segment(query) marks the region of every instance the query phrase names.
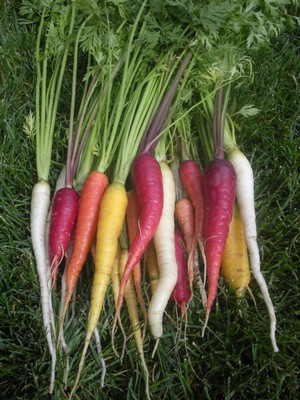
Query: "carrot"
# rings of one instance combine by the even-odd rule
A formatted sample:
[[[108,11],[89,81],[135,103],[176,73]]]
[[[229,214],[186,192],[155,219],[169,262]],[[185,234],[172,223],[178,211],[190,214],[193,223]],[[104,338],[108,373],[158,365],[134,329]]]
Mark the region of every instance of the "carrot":
[[[257,240],[257,234],[255,208],[254,195],[254,184],[253,171],[249,161],[241,151],[236,146],[232,148],[227,148],[228,156],[234,166],[237,176],[237,200],[241,215],[244,227],[245,237],[246,243],[249,253],[251,271],[259,286],[269,313],[270,321],[270,336],[272,345],[275,352],[279,351],[276,341],[275,333],[276,329],[276,317],[275,312],[266,282],[261,272],[260,263],[260,255]]]
[[[136,235],[130,246],[128,259],[126,265],[121,281],[116,315],[120,314],[126,284],[131,272],[142,256],[149,242],[153,237],[162,213],[163,203],[163,198],[162,175],[160,165],[152,155],[145,153],[146,154],[141,154],[135,158],[132,169],[132,175],[141,209],[139,224],[139,230]]]
[[[52,326],[53,316],[51,297],[51,290],[50,286],[51,278],[50,269],[47,268],[47,255],[45,243],[45,233],[47,216],[50,203],[50,188],[48,183],[45,180],[41,180],[34,185],[31,198],[31,208],[30,221],[32,245],[36,262],[36,266],[39,278],[41,303],[43,320],[43,324],[50,354],[52,359],[50,387],[49,392],[53,392],[55,376],[56,352],[54,341],[55,334]]]
[[[270,337],[273,348],[275,352],[279,351],[276,341],[275,333],[276,331],[276,317],[275,312],[265,279],[261,272],[260,255],[257,239],[257,232],[255,208],[254,183],[253,171],[250,163],[248,159],[238,147],[236,142],[234,124],[228,113],[226,116],[224,136],[224,147],[227,154],[228,158],[232,163],[236,172],[237,178],[237,182],[236,195],[241,217],[243,223],[246,245],[249,253],[250,267],[254,277],[258,284],[268,311],[270,320]]]
[[[65,183],[66,166],[64,165],[61,170],[56,182],[55,190],[54,191],[54,196],[58,190],[64,187]],[[46,222],[45,233],[45,244],[48,244],[49,240],[50,221],[51,219],[52,204],[51,203],[48,213]],[[47,271],[49,271],[49,280],[48,282],[50,294],[51,294],[52,288],[52,280],[50,270],[49,246],[46,245],[47,265]],[[50,301],[50,304],[52,320],[53,331],[55,331],[54,312],[53,314],[52,305],[52,301]]]
[[[129,255],[120,286],[120,291],[116,316],[120,313],[124,295],[125,286],[130,274],[134,267],[141,258],[149,242],[153,236],[162,214],[163,192],[161,180],[161,173],[159,165],[155,158],[152,154],[157,145],[158,141],[160,140],[159,133],[164,123],[166,118],[179,81],[184,71],[192,56],[189,52],[185,57],[180,66],[169,88],[166,92],[155,113],[151,120],[149,118],[147,127],[141,140],[140,147],[140,154],[135,158],[132,169],[132,175],[141,209],[140,220],[140,228],[131,245],[129,251]],[[169,83],[170,77],[164,81]],[[164,85],[163,94],[166,89],[166,85]]]
[[[73,189],[66,187],[57,191],[52,202],[52,208],[50,221],[49,238],[49,249],[51,272],[54,288],[56,288],[57,280],[58,268],[69,246],[72,232],[74,228],[77,216],[78,204],[79,197],[77,192]]]
[[[203,337],[206,328],[211,310],[217,294],[221,263],[229,230],[229,226],[232,219],[236,189],[236,174],[232,163],[224,158],[224,130],[226,110],[228,98],[228,92],[225,92],[226,88],[223,86],[217,91],[213,128],[213,138],[215,154],[214,160],[209,163],[204,172],[204,197],[205,207],[204,230],[204,242],[207,267],[208,294],[207,297],[206,316],[202,334]],[[225,102],[223,106],[224,92],[226,93]]]
[[[185,160],[180,164],[179,169],[179,175],[183,186],[186,192],[188,197],[192,202],[195,212],[195,234],[197,242],[199,246],[204,263],[205,267],[205,255],[203,241],[204,210],[204,198],[203,177],[202,173],[198,165],[195,161],[191,160]],[[192,284],[193,281],[193,271],[190,267],[189,272],[189,279]]]
[[[136,294],[133,279],[132,272],[127,282],[125,289],[124,295],[128,311],[129,316],[131,323],[132,330],[137,348],[141,361],[145,378],[146,395],[147,399],[150,399],[149,388],[149,375],[144,354],[143,345],[143,341],[139,318],[136,298]],[[120,253],[119,264],[119,268],[120,276],[122,276],[124,272],[125,265],[127,261],[128,257],[128,249],[122,249]]]
[[[49,392],[52,393],[54,389],[56,357],[54,321],[51,291],[51,277],[45,240],[47,216],[50,204],[50,189],[48,181],[51,162],[52,146],[59,99],[70,45],[75,17],[75,6],[72,4],[57,10],[56,14],[52,15],[51,8],[44,7],[40,20],[35,49],[36,82],[35,91],[35,113],[36,163],[38,181],[33,188],[31,202],[30,223],[32,244],[40,286],[40,291],[44,330],[51,358],[51,374]],[[54,15],[64,16],[59,21],[64,20],[65,24],[61,28],[64,32],[65,43],[61,42],[61,50],[54,53],[49,51],[50,31],[49,26],[56,30],[58,22]],[[48,11],[50,15],[49,19],[45,18]],[[50,71],[49,64],[52,67]]]
[[[245,291],[248,287],[250,282],[250,269],[247,248],[244,235],[244,230],[238,206],[235,204],[233,216],[230,226],[222,261],[222,273],[227,284],[236,294],[239,299],[244,296]]]
[[[179,225],[181,231],[184,237],[184,242],[186,243],[187,253],[192,249],[195,244],[195,224],[194,209],[193,205],[190,200],[186,198],[182,198],[176,202],[175,207],[175,217]]]
[[[99,356],[102,369],[102,372],[100,380],[100,387],[103,388],[104,386],[105,378],[107,369],[106,366],[105,360],[102,354],[102,348],[100,336],[98,328],[95,328],[94,333],[94,337],[97,350]]]
[[[70,111],[69,132],[67,154],[66,171],[65,188],[61,189],[56,195],[53,202],[53,213],[51,219],[49,242],[50,251],[51,267],[53,277],[54,287],[56,286],[58,267],[67,249],[68,243],[68,239],[72,232],[77,214],[78,200],[78,195],[72,187],[80,159],[85,145],[92,129],[92,124],[86,123],[90,116],[88,111],[87,113],[88,105],[92,110],[94,107],[92,95],[97,87],[97,81],[99,74],[96,70],[89,84],[88,90],[84,90],[81,99],[76,124],[75,123],[76,94],[77,84],[78,51],[82,30],[89,19],[87,17],[78,29],[74,45],[72,82]],[[75,251],[78,255],[77,245],[75,242]],[[78,127],[74,133],[74,126]],[[86,81],[86,87],[89,77]],[[82,128],[87,125],[85,129]]]
[[[207,301],[205,326],[206,326],[212,306],[217,295],[218,281],[223,254],[228,234],[230,222],[232,218],[235,196],[236,175],[233,166],[229,161],[222,159],[215,159],[206,167],[204,177],[205,212],[204,229],[204,240],[207,265],[208,294]]]
[[[65,303],[66,297],[66,267],[70,258],[70,255],[72,251],[74,241],[73,234],[71,239],[70,244],[66,253],[65,262],[65,267],[64,272],[62,276],[61,283],[61,293],[60,306],[61,304],[60,311],[60,317]],[[66,366],[64,372],[64,376],[63,381],[65,389],[67,386],[68,377],[69,369],[69,349],[65,339],[63,332],[62,335],[58,336],[57,343],[57,345],[60,345],[64,352],[66,356]]]
[[[66,285],[67,291],[62,314],[60,318],[60,336],[69,302],[70,302],[77,281],[81,271],[86,261],[96,233],[100,207],[100,202],[108,184],[108,180],[106,175],[98,171],[92,171],[85,181],[82,189],[80,195],[78,211],[78,216],[75,230],[73,250],[66,270]]]
[[[163,332],[162,323],[163,315],[171,294],[177,281],[177,268],[175,252],[174,231],[174,221],[175,201],[176,197],[174,180],[172,172],[166,162],[160,162],[160,164],[163,180],[163,209],[160,221],[154,235],[154,241],[156,250],[159,269],[159,280],[155,291],[149,304],[148,313],[148,319],[152,335],[156,338],[160,338]]]
[[[114,104],[109,104],[113,109],[107,108],[105,115],[105,136],[115,135],[115,141],[110,143],[110,150],[118,142],[119,152],[115,164],[115,168],[113,176],[113,182],[107,189],[101,201],[97,234],[95,272],[92,289],[92,296],[86,337],[76,379],[70,395],[71,398],[76,390],[79,381],[91,335],[100,315],[104,297],[112,270],[117,248],[117,241],[124,221],[127,204],[127,197],[125,187],[125,183],[133,161],[136,156],[142,135],[148,126],[155,109],[157,102],[161,95],[164,75],[158,73],[156,68],[151,70],[146,76],[143,72],[142,81],[134,81],[135,76],[140,77],[140,68],[142,61],[146,61],[149,52],[142,53],[142,47],[138,40],[136,46],[131,46],[134,42],[138,24],[147,2],[143,2],[136,17],[127,42],[123,73],[117,95],[114,99]],[[143,34],[146,26],[142,25],[139,34]],[[114,327],[118,316],[117,309],[114,320]],[[122,291],[122,284],[120,284],[120,294]],[[125,284],[123,289],[122,300],[124,294]],[[117,302],[119,308],[122,302]],[[134,261],[132,268],[136,265]],[[109,102],[113,100],[109,97]]]
[[[113,294],[115,307],[116,309],[120,285],[120,275],[119,268],[120,250],[120,246],[118,246],[116,257],[114,263],[113,269],[111,277]],[[121,355],[121,359],[122,361],[124,355],[126,343],[126,336],[123,325],[122,324],[121,318],[119,316],[118,321],[124,340],[124,342],[122,351]],[[114,336],[112,336],[112,347],[116,355],[118,356],[118,354],[115,348],[114,343]]]
[[[149,277],[152,294],[155,292],[158,283],[159,277],[159,270],[157,262],[157,256],[155,248],[154,240],[152,238],[146,249],[145,256],[145,261],[147,272]]]
[[[129,236],[129,240],[130,244],[132,243],[137,233],[139,233],[140,225],[139,221],[140,209],[139,203],[136,192],[134,190],[128,193],[128,206],[126,212],[126,216],[127,228]],[[140,261],[133,267],[133,275],[136,293],[141,307],[144,319],[144,332],[145,332],[147,321],[147,313],[144,301],[143,296],[141,285],[141,270]]]
[[[175,253],[177,266],[178,276],[176,284],[173,290],[171,295],[171,299],[175,301],[179,305],[181,312],[181,316],[184,316],[186,309],[187,304],[191,297],[191,291],[189,287],[188,278],[188,269],[187,260],[184,248],[185,246],[183,234],[179,230],[175,229]]]
[[[93,332],[97,325],[101,312],[104,299],[108,286],[113,268],[114,262],[117,252],[118,242],[118,238],[120,234],[125,216],[127,204],[127,195],[123,184],[116,182],[112,182],[108,187],[103,196],[101,201],[99,218],[97,230],[96,252],[95,263],[95,268],[92,287],[90,309],[86,336],[83,350],[79,365],[78,371],[74,385],[70,394],[71,399],[76,390],[84,363],[86,354]]]
[[[236,188],[236,193],[237,201],[243,223],[246,244],[249,253],[250,265],[251,271],[259,286],[265,303],[268,310],[270,321],[270,337],[273,348],[275,352],[279,351],[276,341],[275,333],[276,331],[276,317],[275,312],[265,279],[261,272],[260,257],[257,239],[257,233],[254,196],[254,184],[253,171],[249,161],[237,146],[234,131],[234,123],[228,114],[226,114],[226,109],[224,109],[220,118],[222,123],[213,121],[214,128],[217,126],[222,128],[224,135],[224,143],[219,142],[215,151],[222,147],[226,152],[229,160],[233,166],[237,177]],[[211,96],[206,93],[204,103],[206,110],[207,120],[211,122],[212,111],[214,107]],[[203,146],[207,151],[207,153],[211,153],[211,141],[206,139],[204,134],[199,137],[203,142]],[[203,131],[206,132],[204,117],[202,123]],[[230,81],[226,85],[228,90],[230,86]],[[228,91],[227,89],[226,102],[228,102]],[[230,65],[234,69],[237,67]],[[220,113],[220,109],[215,114]]]
[[[191,289],[192,287],[193,278],[194,272],[194,263],[196,247],[195,224],[195,216],[194,209],[193,205],[190,200],[186,198],[183,198],[176,202],[175,207],[175,217],[179,225],[180,229],[183,234],[184,240],[188,256],[188,269],[189,283]]]

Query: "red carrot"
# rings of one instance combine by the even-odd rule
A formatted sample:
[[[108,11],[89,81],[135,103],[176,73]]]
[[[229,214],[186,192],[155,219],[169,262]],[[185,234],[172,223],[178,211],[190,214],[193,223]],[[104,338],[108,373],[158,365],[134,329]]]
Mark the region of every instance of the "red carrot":
[[[128,193],[128,204],[126,212],[126,221],[130,244],[132,243],[136,235],[139,235],[139,231],[140,229],[139,225],[140,207],[136,191],[134,190]],[[141,285],[141,270],[140,261],[133,267],[133,278],[137,297],[141,307],[144,319],[144,330],[145,330],[147,319],[147,313],[143,297]]]
[[[76,221],[79,197],[77,192],[73,189],[66,187],[59,190],[54,196],[51,214],[49,237],[49,250],[51,270],[54,288],[56,288],[57,277],[59,264],[62,260],[67,250],[70,243],[70,238]]]
[[[163,197],[162,176],[159,164],[155,158],[151,155],[146,153],[142,153],[135,158],[132,169],[132,176],[141,209],[139,224],[139,229],[130,247],[129,255],[121,281],[116,316],[120,311],[123,300],[125,287],[131,272],[142,256],[149,242],[153,237],[162,213],[163,203]]]
[[[178,270],[178,275],[177,282],[175,286],[171,295],[171,299],[175,301],[179,305],[181,312],[181,316],[185,315],[186,306],[189,301],[191,297],[191,291],[188,284],[188,271],[187,258],[184,249],[185,244],[183,234],[179,230],[175,230],[175,253]]]

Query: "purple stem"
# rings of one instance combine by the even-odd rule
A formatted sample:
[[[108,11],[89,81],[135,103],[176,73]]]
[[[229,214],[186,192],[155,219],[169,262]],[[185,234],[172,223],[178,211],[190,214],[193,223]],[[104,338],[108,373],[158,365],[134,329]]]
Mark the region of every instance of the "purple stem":
[[[223,146],[224,138],[224,124],[222,120],[222,109],[224,93],[224,87],[222,86],[218,91],[217,97],[216,100],[216,104],[213,125],[213,136],[215,155],[215,159],[224,159],[224,144]]]
[[[175,76],[174,80],[162,101],[153,119],[149,129],[145,134],[142,140],[140,148],[140,153],[147,153],[152,154],[159,140],[158,135],[163,125],[171,103],[175,93],[179,81],[187,65],[191,58],[191,53],[188,53],[181,65]]]

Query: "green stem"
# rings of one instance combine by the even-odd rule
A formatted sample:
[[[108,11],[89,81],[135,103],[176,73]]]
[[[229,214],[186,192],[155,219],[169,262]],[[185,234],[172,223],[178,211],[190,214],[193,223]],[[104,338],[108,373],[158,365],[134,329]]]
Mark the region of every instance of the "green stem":
[[[36,72],[37,76],[36,85],[36,162],[37,168],[38,180],[45,179],[43,180],[48,180],[48,174],[44,171],[43,167],[43,163],[42,163],[40,158],[42,145],[41,141],[40,110],[40,92],[41,76],[40,57],[40,53],[41,37],[44,25],[45,11],[45,7],[42,14],[41,20],[38,31],[35,53],[36,63]]]
[[[222,117],[222,108],[224,93],[224,88],[225,87],[221,86],[217,93],[216,99],[215,112],[215,113],[213,121],[213,135],[215,154],[215,158],[222,159],[224,159],[223,138],[222,133],[223,135],[222,129],[221,131],[222,121],[221,123]]]
[[[136,155],[138,150],[141,138],[153,114],[159,93],[158,89],[161,84],[162,76],[158,76],[155,74],[152,79],[148,81],[146,88],[143,91],[144,81],[135,91],[135,95],[129,107],[124,121],[122,124],[122,139],[120,152],[118,156],[114,176],[114,180],[124,184],[130,170],[132,162]]]
[[[46,121],[45,123],[46,117],[47,102],[46,98],[47,72],[48,54],[49,40],[49,36],[47,36],[45,45],[44,56],[42,64],[42,77],[41,98],[41,132],[46,132],[46,127],[45,129]],[[43,141],[43,150],[46,151],[45,144]],[[43,140],[45,138],[44,134],[43,136]]]
[[[49,36],[47,36],[45,45],[44,56],[42,63],[42,71],[41,68],[41,62],[40,49],[42,32],[44,27],[45,10],[44,8],[38,33],[35,53],[36,59],[37,76],[36,91],[36,159],[38,179],[48,180],[51,159],[53,136],[59,97],[65,68],[69,45],[69,40],[67,43],[62,58],[60,54],[55,55],[54,69],[47,88],[48,60],[48,54]],[[69,39],[73,29],[75,18],[75,4],[73,1],[71,8],[71,14],[68,38]]]
[[[85,98],[86,92],[84,92],[81,103],[84,107],[80,107],[80,113],[79,126],[76,132],[76,137],[74,146],[73,147],[74,135],[73,131],[74,127],[74,121],[76,97],[77,75],[78,58],[79,40],[83,29],[86,24],[91,17],[90,15],[82,24],[77,32],[74,49],[73,71],[72,82],[71,98],[70,117],[69,132],[68,147],[67,155],[66,172],[66,181],[65,183],[67,187],[71,187],[73,183],[74,178],[76,169],[72,164],[72,158],[76,153],[80,134],[80,130],[83,117],[91,95],[92,90],[89,90],[95,85],[96,77],[94,77],[91,84],[87,95],[87,99],[85,102],[86,96]]]
[[[224,137],[224,147],[225,151],[230,148],[236,147],[237,145],[235,135],[235,131],[234,124],[231,117],[227,114],[227,117],[225,122]]]

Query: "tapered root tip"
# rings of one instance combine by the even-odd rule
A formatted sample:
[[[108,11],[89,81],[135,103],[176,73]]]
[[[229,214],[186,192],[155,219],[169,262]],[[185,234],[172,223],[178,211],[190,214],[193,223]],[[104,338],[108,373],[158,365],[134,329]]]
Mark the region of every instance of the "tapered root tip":
[[[275,335],[276,327],[276,321],[277,320],[272,320],[270,326],[271,324],[270,331],[270,337],[274,352],[279,352],[279,348],[278,348]],[[274,318],[275,319],[275,315]]]
[[[187,310],[187,303],[185,302],[183,302],[179,304],[180,309],[181,313],[181,317],[183,318]]]
[[[206,316],[203,328],[202,329],[202,335],[201,335],[203,338],[207,327],[210,313],[210,310],[206,310]]]
[[[59,326],[59,330],[57,342],[57,348],[59,348],[61,343],[61,339],[64,331],[64,322],[68,306],[69,302],[69,299],[67,298],[64,305],[63,311],[60,317]]]
[[[81,375],[83,369],[85,358],[92,334],[94,332],[89,332],[89,333],[86,338],[84,348],[82,352],[77,374],[75,382],[73,386],[70,394],[68,399],[70,400],[72,398],[76,391],[78,386]]]

